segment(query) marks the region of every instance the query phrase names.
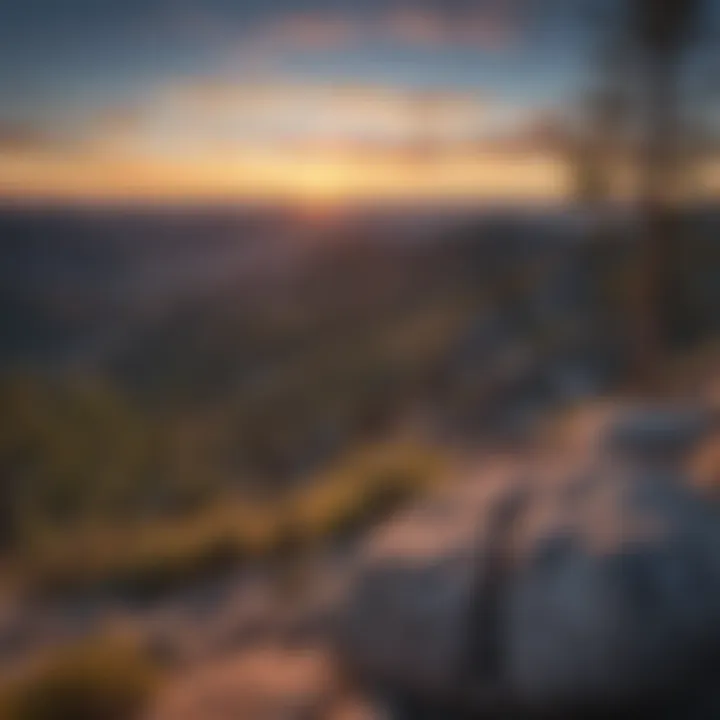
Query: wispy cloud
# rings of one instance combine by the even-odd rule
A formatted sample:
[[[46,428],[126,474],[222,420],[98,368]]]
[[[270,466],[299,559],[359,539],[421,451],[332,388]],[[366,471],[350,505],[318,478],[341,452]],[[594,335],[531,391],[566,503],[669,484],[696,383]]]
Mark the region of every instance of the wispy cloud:
[[[519,28],[512,13],[508,12],[508,5],[497,5],[491,6],[482,6],[469,10],[452,12],[445,8],[410,5],[389,10],[378,19],[378,32],[391,42],[435,48],[463,46],[495,51],[509,48],[517,41]]]
[[[522,32],[521,13],[516,10],[517,4],[526,0],[491,0],[459,6],[455,3],[429,2],[422,4],[402,0],[397,3],[379,7],[359,8],[355,11],[330,9],[281,12],[254,18],[242,23],[207,14],[183,15],[182,32],[216,48],[224,48],[232,61],[251,69],[271,65],[279,56],[391,46],[397,48],[417,48],[435,52],[460,47],[488,52],[506,51],[519,43]]]
[[[0,122],[0,154],[43,152],[57,148],[59,144],[57,139],[50,133],[40,128],[25,123],[11,122]]]
[[[265,42],[274,42],[280,45],[284,44],[293,49],[320,50],[342,48],[352,43],[359,42],[362,38],[362,27],[350,17],[337,14],[315,12],[313,13],[295,14],[279,19],[263,28]]]
[[[41,153],[36,140],[6,133],[6,139],[17,151],[0,165],[0,194],[34,197],[171,199],[215,197],[321,198],[504,197],[554,197],[563,187],[563,165],[547,153],[530,151],[531,145],[509,136],[504,139],[505,152],[498,151],[497,139],[483,138],[477,132],[485,117],[498,111],[495,103],[477,94],[447,91],[424,92],[373,85],[330,86],[280,83],[239,86],[219,83],[189,83],[167,89],[147,108],[115,108],[87,119],[85,143],[72,155],[47,146]],[[256,128],[258,135],[246,132],[247,127]]]
[[[153,107],[154,118],[161,120],[163,132],[167,135],[170,127],[197,136],[204,135],[212,141],[219,139],[269,144],[278,149],[297,144],[317,143],[367,146],[371,140],[386,146],[401,146],[427,138],[448,144],[477,136],[497,105],[478,92],[441,90],[418,90],[373,84],[340,84],[269,82],[237,84],[224,81],[206,81],[182,84],[169,88]]]
[[[0,125],[0,152],[56,154],[72,150],[74,154],[182,157],[211,155],[219,151],[244,155],[323,152],[331,148],[334,153],[379,152],[384,155],[431,147],[434,152],[490,153],[496,155],[562,154],[567,146],[560,126],[549,117],[534,115],[478,91],[397,87],[373,83],[337,83],[274,81],[235,83],[222,78],[177,82],[158,89],[146,104],[115,106],[90,114],[76,125],[73,138],[60,138],[36,128]]]

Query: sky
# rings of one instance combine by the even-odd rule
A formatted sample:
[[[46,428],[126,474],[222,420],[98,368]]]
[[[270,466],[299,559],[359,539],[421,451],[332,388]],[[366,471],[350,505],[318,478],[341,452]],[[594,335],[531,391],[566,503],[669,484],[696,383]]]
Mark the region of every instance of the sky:
[[[0,195],[24,198],[99,199],[116,198],[162,199],[260,197],[316,198],[429,196],[436,197],[556,197],[566,192],[567,173],[547,142],[549,120],[575,98],[587,68],[587,37],[578,29],[580,0],[366,0],[362,2],[261,0],[6,0],[0,4]]]

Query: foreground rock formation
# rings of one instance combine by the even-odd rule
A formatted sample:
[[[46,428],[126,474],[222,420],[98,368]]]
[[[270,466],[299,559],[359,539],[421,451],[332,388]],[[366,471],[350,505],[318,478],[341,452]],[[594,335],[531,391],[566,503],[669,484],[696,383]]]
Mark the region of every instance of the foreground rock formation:
[[[415,718],[435,707],[437,718],[470,712],[480,717],[543,714],[586,717],[591,712],[611,717],[653,706],[654,716],[716,718],[714,679],[720,676],[720,509],[693,484],[692,461],[698,447],[712,441],[718,427],[713,413],[695,407],[609,407],[575,419],[563,445],[517,458],[489,459],[465,481],[428,500],[389,526],[366,547],[339,629],[338,649],[349,676],[396,711]]]

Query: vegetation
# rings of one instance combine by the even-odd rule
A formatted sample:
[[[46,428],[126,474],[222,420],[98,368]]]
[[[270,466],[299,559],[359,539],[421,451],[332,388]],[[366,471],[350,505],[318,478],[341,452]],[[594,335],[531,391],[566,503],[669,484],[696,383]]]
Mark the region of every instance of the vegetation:
[[[4,720],[133,720],[139,716],[152,696],[159,682],[158,671],[144,655],[130,644],[110,639],[95,639],[82,645],[58,651],[25,676],[6,686],[0,693],[0,713]]]
[[[229,482],[227,467],[202,444],[172,445],[183,434],[169,421],[154,424],[150,415],[130,406],[119,394],[96,382],[75,386],[25,378],[15,378],[2,389],[4,408],[0,446],[4,540],[2,556],[5,573],[44,593],[97,590],[146,596],[160,593],[243,563],[277,559],[296,554],[309,547],[345,537],[375,521],[439,477],[443,460],[435,450],[411,444],[371,442],[343,453],[319,470],[312,468],[292,484],[259,494],[242,481],[243,467],[234,468],[239,477]],[[216,426],[204,427],[208,443]],[[185,461],[178,465],[176,453]]]
[[[41,347],[16,373],[11,357],[24,357],[23,345],[0,349],[0,574],[46,591],[97,590],[138,594],[158,593],[239,564],[294,556],[307,548],[350,537],[422,489],[441,474],[442,459],[434,448],[397,442],[404,422],[419,415],[446,435],[474,438],[514,397],[537,390],[540,403],[555,387],[541,372],[555,362],[592,361],[603,347],[617,350],[618,358],[601,359],[611,374],[625,362],[627,299],[632,282],[625,243],[608,244],[599,257],[576,247],[574,278],[556,272],[558,253],[571,252],[565,244],[528,242],[527,231],[499,219],[484,234],[471,224],[445,243],[401,250],[349,242],[325,247],[283,291],[258,287],[246,298],[237,287],[170,305],[165,313],[115,316],[95,293],[96,280],[62,323],[52,324],[56,304],[18,282],[6,311]],[[691,289],[682,324],[700,336],[715,327],[717,249],[701,227],[695,239],[687,233],[682,270]],[[65,321],[92,309],[76,339],[66,334]],[[508,349],[530,359],[527,370],[506,371]],[[23,296],[46,319],[35,328],[30,315],[15,310]],[[63,246],[43,244],[26,258],[30,266]],[[121,327],[128,335],[106,344],[105,327]],[[138,253],[137,268],[143,268],[145,246],[124,247],[123,253]],[[601,339],[582,332],[598,316]]]
[[[420,283],[421,271],[412,270],[417,283],[398,290],[396,277],[382,281],[383,273],[398,273],[399,263],[378,264],[375,257],[359,263],[352,257],[342,272],[359,276],[346,284],[364,286],[371,273],[379,292],[367,297],[355,286],[343,294],[329,285],[336,268],[320,281],[313,280],[289,308],[281,293],[264,301],[261,311],[225,296],[177,308],[155,326],[144,319],[134,331],[132,343],[80,373],[57,366],[52,356],[33,370],[14,371],[8,362],[0,376],[0,572],[42,591],[70,592],[82,589],[139,594],[159,593],[238,564],[282,557],[357,531],[418,491],[439,473],[440,462],[434,449],[395,443],[395,424],[413,402],[424,402],[451,347],[468,327],[477,308],[476,288],[450,274],[447,284]]]

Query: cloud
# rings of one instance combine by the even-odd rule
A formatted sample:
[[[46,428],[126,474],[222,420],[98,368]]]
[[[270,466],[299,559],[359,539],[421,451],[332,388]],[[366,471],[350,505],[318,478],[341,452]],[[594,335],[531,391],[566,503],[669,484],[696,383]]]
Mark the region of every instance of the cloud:
[[[481,6],[467,11],[451,11],[435,7],[419,7],[414,5],[392,9],[379,19],[378,28],[388,40],[401,44],[420,46],[430,48],[455,47],[473,47],[486,50],[500,50],[509,48],[516,40],[518,27],[506,11],[506,6],[498,7]]]
[[[449,40],[450,28],[446,18],[437,12],[410,7],[390,11],[382,28],[388,39],[402,43],[412,45],[434,46],[444,44]]]
[[[560,118],[547,113],[536,113],[523,116],[503,129],[497,130],[484,139],[484,143],[488,151],[508,157],[515,156],[527,156],[533,154],[544,154],[568,158],[573,152],[575,147],[576,139],[568,124]]]
[[[143,112],[136,106],[117,106],[104,109],[93,118],[92,124],[97,131],[119,135],[124,135],[134,133],[142,126],[143,118]]]
[[[70,127],[65,124],[52,125],[49,121],[45,124],[28,122],[24,123],[0,120],[0,154],[17,156],[48,155],[76,157],[80,154],[94,150],[97,145],[109,146],[111,140],[121,147],[120,142],[138,137],[142,130],[142,109],[136,106],[130,105],[124,107],[115,107],[88,113],[86,117],[75,119]]]
[[[323,50],[342,48],[360,40],[362,36],[362,29],[359,24],[350,18],[337,14],[325,14],[317,12],[291,15],[281,19],[267,29],[269,39],[294,49]]]
[[[330,151],[348,155],[370,153],[385,155],[426,147],[442,153],[478,153],[519,157],[539,153],[561,155],[567,153],[567,136],[562,126],[552,118],[501,102],[478,91],[400,87],[370,83],[337,83],[274,81],[233,83],[221,78],[173,83],[154,92],[151,102],[129,106],[116,105],[96,112],[75,124],[73,138],[64,138],[29,127],[0,124],[0,152],[26,156],[32,154],[143,157],[203,157],[220,152],[235,155],[299,153],[305,156]]]
[[[498,105],[474,93],[402,90],[378,85],[348,85],[340,87],[280,83],[245,86],[195,84],[173,89],[150,108],[131,110],[116,107],[85,122],[87,136],[81,152],[63,153],[44,143],[43,135],[6,126],[0,135],[10,147],[34,149],[6,156],[0,166],[0,195],[28,198],[178,200],[193,198],[393,198],[482,198],[555,197],[563,192],[565,165],[546,150],[553,128],[540,120],[521,123],[501,137],[474,137],[485,115],[496,113]],[[222,120],[233,105],[258,113],[258,124],[267,130],[265,145],[238,132],[237,120],[230,122],[230,134],[213,125],[212,118]],[[310,108],[307,117],[317,131],[275,136],[268,128],[291,111],[302,114],[302,108]]]
[[[219,157],[181,161],[162,158],[84,158],[78,162],[56,159],[11,162],[0,165],[0,195],[19,198],[49,198],[80,201],[124,199],[155,201],[213,198],[324,199],[417,199],[421,198],[556,199],[564,195],[567,180],[563,167],[551,159],[532,157],[516,159],[509,163],[500,158],[483,156],[423,157],[392,155],[346,156],[327,153],[304,160],[284,157],[240,158],[234,161]]]
[[[59,143],[57,138],[53,137],[51,133],[30,124],[25,124],[16,122],[0,121],[0,153],[19,153],[42,152],[57,148]]]
[[[396,48],[419,48],[434,52],[459,47],[489,52],[505,51],[515,46],[521,35],[522,24],[519,20],[523,14],[515,9],[521,0],[489,0],[459,7],[450,3],[431,2],[420,4],[400,0],[395,4],[353,11],[327,10],[311,10],[280,13],[255,18],[240,25],[237,20],[225,22],[207,15],[201,16],[196,23],[186,22],[185,29],[195,27],[198,40],[214,47],[224,47],[230,64],[249,70],[263,70],[280,58],[290,55],[372,48],[389,45]]]
[[[184,132],[194,136],[203,135],[223,141],[229,136],[277,146],[305,141],[351,144],[373,140],[386,144],[403,144],[429,132],[448,141],[477,136],[493,103],[476,91],[420,90],[373,84],[340,84],[269,82],[234,84],[222,80],[180,85],[168,90],[154,108],[155,118],[166,118],[160,124],[167,135],[168,123],[176,128],[181,124]]]

